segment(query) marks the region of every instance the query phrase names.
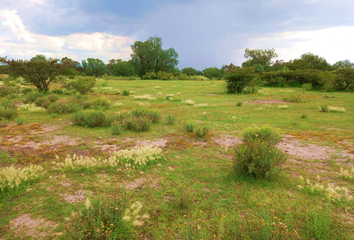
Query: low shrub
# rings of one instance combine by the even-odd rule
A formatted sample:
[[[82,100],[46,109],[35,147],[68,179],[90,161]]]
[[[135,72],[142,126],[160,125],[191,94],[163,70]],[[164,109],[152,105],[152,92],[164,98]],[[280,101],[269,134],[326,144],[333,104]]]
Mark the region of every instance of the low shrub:
[[[0,97],[4,97],[13,93],[13,89],[7,86],[1,86],[0,89]]]
[[[292,94],[292,95],[288,97],[284,97],[283,100],[283,101],[288,102],[293,102],[298,103],[302,102],[302,95],[300,94],[294,95],[296,94]]]
[[[83,106],[78,103],[67,101],[69,100],[63,99],[61,99],[56,102],[50,105],[47,110],[50,114],[52,113],[61,114],[74,113],[79,111],[83,109]]]
[[[16,124],[18,125],[22,125],[24,121],[24,119],[20,118],[19,118],[15,120]]]
[[[34,102],[37,107],[42,107],[46,109],[48,108],[51,103],[51,101],[46,97],[38,97],[40,98],[36,98],[38,99]]]
[[[149,109],[145,106],[138,106],[132,110],[132,114],[135,116],[141,116],[151,118],[151,121],[154,123],[158,123],[161,118],[159,111],[156,109]]]
[[[18,116],[18,114],[16,106],[13,102],[7,99],[5,99],[1,102],[0,107],[0,119],[4,119],[11,120]]]
[[[176,122],[176,118],[173,116],[168,115],[166,118],[166,121],[168,125],[172,125]]]
[[[93,77],[85,77],[79,76],[77,80],[72,81],[69,83],[73,89],[74,89],[81,94],[85,94],[91,91],[93,90],[91,89],[95,86],[96,82],[95,78]]]
[[[184,128],[187,132],[193,132],[195,128],[195,125],[193,123],[189,122],[186,123],[185,122],[183,126]]]
[[[194,134],[199,138],[204,139],[204,137],[206,137],[209,133],[209,129],[205,127],[198,127],[194,128]]]
[[[90,109],[90,110],[79,111],[72,116],[72,121],[74,125],[95,127],[106,126],[110,124],[106,115],[103,111],[99,110]]]
[[[57,101],[58,99],[59,101],[59,97],[57,95],[51,94],[49,95],[48,96],[48,100],[52,103]]]
[[[151,127],[151,122],[152,124],[151,118],[142,116],[136,116],[138,117],[133,117],[126,119],[122,122],[123,125],[126,129],[138,132],[142,132],[149,131]]]
[[[256,178],[263,179],[267,179],[278,174],[281,170],[280,166],[287,160],[287,156],[280,150],[275,146],[266,142],[258,140],[260,141],[249,141],[243,144],[238,145],[235,150],[234,163],[234,169],[236,174],[241,175],[247,175]]]
[[[106,97],[99,97],[99,98],[93,101],[92,103],[92,107],[98,109],[108,109],[110,106],[111,105],[109,101]]]
[[[321,112],[329,112],[329,106],[327,105],[321,105],[319,108]]]
[[[41,93],[36,91],[37,92],[30,93],[26,95],[26,97],[23,102],[23,103],[27,104],[25,103],[34,103],[37,99],[37,98],[45,96]]]
[[[62,89],[53,89],[51,92],[51,93],[56,94],[63,94],[64,93]]]
[[[115,122],[112,123],[111,128],[112,135],[120,135],[124,130],[124,125],[120,122],[115,121]]]
[[[304,113],[301,115],[301,118],[307,118],[308,116],[308,114]]]
[[[310,91],[312,88],[312,84],[310,83],[303,83],[302,85],[302,89],[305,91]]]
[[[236,103],[236,106],[240,106],[239,107],[243,105],[243,101],[240,101]]]
[[[66,231],[71,239],[133,239],[133,224],[125,219],[128,211],[130,212],[128,198],[122,193],[112,198],[102,195],[97,195],[92,197],[87,194],[85,204],[82,204],[76,212],[72,214],[72,219],[66,226]],[[141,208],[139,204],[138,210],[134,217],[137,216]],[[139,218],[138,223],[143,222]],[[133,207],[135,211],[135,206],[133,206]]]
[[[275,145],[281,141],[281,134],[279,130],[273,128],[268,125],[262,125],[264,126],[259,126],[249,127],[244,129],[241,137],[242,141],[246,143],[249,142],[263,142],[267,143],[271,145]]]
[[[129,96],[130,92],[127,90],[123,90],[122,93],[123,96]]]

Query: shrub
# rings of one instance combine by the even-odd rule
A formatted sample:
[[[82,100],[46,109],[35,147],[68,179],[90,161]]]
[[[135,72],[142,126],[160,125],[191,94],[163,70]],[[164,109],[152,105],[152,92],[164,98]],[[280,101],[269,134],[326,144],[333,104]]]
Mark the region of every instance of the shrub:
[[[307,118],[308,116],[308,114],[304,113],[301,115],[301,118]]]
[[[122,95],[125,96],[129,96],[130,92],[127,90],[123,90]]]
[[[90,110],[86,110],[75,113],[72,117],[72,120],[75,125],[82,126],[98,127],[103,126],[107,126],[109,123],[108,119],[103,111],[91,109]]]
[[[209,133],[209,129],[205,127],[196,127],[198,128],[194,128],[194,133],[197,137],[202,139],[208,135]]]
[[[259,141],[267,143],[271,145],[275,145],[281,141],[281,134],[279,130],[273,128],[268,125],[264,125],[260,127],[259,126],[249,127],[243,130],[242,137],[241,136],[242,141],[246,143],[249,142],[257,142]]]
[[[92,104],[93,107],[99,109],[105,109],[109,108],[110,104],[109,100],[105,97],[99,97],[99,98],[93,101]]]
[[[73,113],[82,110],[83,108],[80,104],[71,102],[65,99],[61,99],[56,102],[50,105],[47,110],[48,110],[49,113],[64,114],[69,113]]]
[[[40,97],[35,101],[35,105],[39,107],[43,107],[43,108],[47,109],[51,103],[48,99],[49,98],[44,97]]]
[[[144,75],[143,75],[142,79],[157,79],[157,76],[155,72],[148,72]]]
[[[7,86],[1,86],[0,89],[0,97],[2,97],[12,94],[13,92],[12,88],[11,88]]]
[[[62,89],[53,89],[51,92],[51,93],[56,94],[63,94],[64,93]]]
[[[23,103],[34,103],[37,99],[37,98],[45,96],[42,93],[38,92],[33,92],[35,93],[31,93],[27,94],[25,100],[24,99]]]
[[[1,102],[0,107],[0,119],[3,118],[9,120],[13,119],[18,116],[18,111],[17,113],[16,105],[11,101],[7,99],[5,99]]]
[[[22,125],[24,121],[24,119],[20,118],[19,118],[15,120],[16,124],[18,125]]]
[[[243,101],[240,101],[236,103],[236,106],[242,106],[243,105]]]
[[[168,125],[172,125],[176,122],[176,118],[173,116],[168,115],[166,118],[166,121]]]
[[[149,109],[145,106],[141,106],[137,107],[132,110],[132,114],[136,116],[145,116],[149,118],[151,118],[152,122],[155,123],[160,122],[158,121],[162,118],[161,117],[158,110],[156,109]]]
[[[81,94],[85,94],[91,91],[94,86],[95,86],[96,82],[95,78],[93,77],[78,77],[78,79],[74,81],[70,82],[71,87]]]
[[[293,102],[297,103],[302,102],[302,95],[300,94],[294,95],[296,94],[292,94],[292,95],[288,97],[284,97],[283,100],[283,101],[288,102]]]
[[[51,94],[49,95],[48,96],[48,100],[53,103],[54,102],[55,102],[60,99],[59,98],[57,95]]]
[[[122,123],[123,125],[126,129],[135,131],[140,132],[144,132],[149,130],[151,126],[151,118],[142,116],[137,116],[139,117],[133,117],[123,120]]]
[[[113,135],[120,135],[124,130],[124,125],[120,122],[115,121],[115,122],[112,123],[111,127],[111,131]]]
[[[128,200],[125,195],[121,193],[114,198],[109,198],[106,196],[98,195],[91,198],[87,193],[85,204],[82,204],[77,211],[77,213],[73,213],[71,221],[66,226],[66,230],[71,239],[133,239],[133,224],[126,220],[124,220],[128,211],[130,212]],[[142,208],[140,207],[137,212]]]
[[[263,141],[259,140],[257,141],[249,141],[244,144],[238,145],[235,150],[234,163],[234,169],[236,174],[243,175],[247,175],[256,178],[262,179],[266,179],[279,173],[281,169],[279,166],[287,160],[287,156],[283,153],[275,146]]]
[[[186,123],[185,122],[183,126],[184,128],[187,132],[193,132],[195,128],[195,125],[193,123],[189,122]]]
[[[312,88],[312,84],[310,83],[303,83],[302,85],[302,89],[305,91],[310,91]]]
[[[327,105],[321,105],[319,108],[321,112],[329,112],[329,106]]]

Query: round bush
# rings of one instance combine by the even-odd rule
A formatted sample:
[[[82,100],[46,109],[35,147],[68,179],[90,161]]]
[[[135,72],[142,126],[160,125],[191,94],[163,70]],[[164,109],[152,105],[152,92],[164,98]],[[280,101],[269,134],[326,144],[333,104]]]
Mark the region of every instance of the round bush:
[[[241,136],[242,141],[246,143],[249,142],[259,142],[257,141],[265,142],[271,145],[275,145],[281,141],[281,134],[279,130],[273,128],[268,125],[264,125],[260,127],[259,126],[249,127],[243,130],[242,137]]]

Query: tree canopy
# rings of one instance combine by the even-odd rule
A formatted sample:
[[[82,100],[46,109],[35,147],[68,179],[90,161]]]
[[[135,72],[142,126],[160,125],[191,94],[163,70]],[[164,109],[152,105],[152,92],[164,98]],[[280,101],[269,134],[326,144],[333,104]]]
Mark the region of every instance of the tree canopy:
[[[242,63],[242,67],[254,66],[258,64],[262,65],[263,66],[269,66],[273,63],[272,60],[273,59],[279,56],[275,53],[275,49],[274,48],[270,49],[256,49],[252,50],[246,47],[244,57],[248,60]]]
[[[329,63],[323,58],[317,55],[315,55],[311,53],[305,53],[301,55],[300,59],[296,59],[288,62],[287,67],[291,70],[303,70],[308,69],[325,70],[329,70],[331,67]]]
[[[86,60],[82,60],[83,72],[86,76],[92,76],[99,77],[106,73],[106,66],[104,62],[101,59],[97,58],[87,58],[87,62]]]
[[[131,60],[136,70],[140,76],[144,75],[148,72],[154,72],[156,73],[160,71],[171,72],[174,70],[178,63],[178,55],[176,51],[172,48],[165,50],[162,49],[162,39],[158,37],[151,37],[144,42],[138,41],[134,42],[131,46],[133,52],[131,55],[132,59]]]

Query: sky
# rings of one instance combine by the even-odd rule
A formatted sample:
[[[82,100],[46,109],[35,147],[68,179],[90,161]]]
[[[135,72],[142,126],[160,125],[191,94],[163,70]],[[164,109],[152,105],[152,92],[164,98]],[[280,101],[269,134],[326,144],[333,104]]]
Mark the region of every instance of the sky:
[[[190,67],[200,70],[210,67],[221,67],[226,64],[240,65],[246,60],[243,56],[246,48],[257,49],[268,49],[275,48],[279,60],[289,61],[309,52],[324,57],[330,64],[347,59],[354,63],[354,5],[353,0],[192,0],[54,0],[0,0],[0,56],[18,59],[29,59],[38,54],[57,58],[68,57],[80,62],[88,57],[99,58],[107,63],[111,59],[129,60],[132,52],[130,46],[136,41],[145,41],[150,37],[162,37],[164,50],[173,47],[179,55],[179,69]]]

